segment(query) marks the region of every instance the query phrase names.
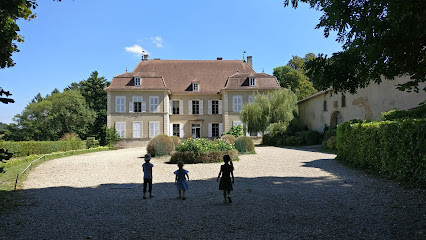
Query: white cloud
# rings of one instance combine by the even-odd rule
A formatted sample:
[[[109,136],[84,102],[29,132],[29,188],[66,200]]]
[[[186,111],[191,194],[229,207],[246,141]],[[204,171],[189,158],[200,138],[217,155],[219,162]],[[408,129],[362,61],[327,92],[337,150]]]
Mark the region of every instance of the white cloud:
[[[144,49],[140,46],[136,44],[130,47],[125,47],[125,49],[127,52],[135,54],[135,56],[141,57],[142,55],[142,53],[149,55],[149,52],[148,51]]]
[[[153,44],[154,43],[158,48],[162,48],[163,46],[163,39],[159,36],[154,36],[156,37],[152,37],[150,38]]]

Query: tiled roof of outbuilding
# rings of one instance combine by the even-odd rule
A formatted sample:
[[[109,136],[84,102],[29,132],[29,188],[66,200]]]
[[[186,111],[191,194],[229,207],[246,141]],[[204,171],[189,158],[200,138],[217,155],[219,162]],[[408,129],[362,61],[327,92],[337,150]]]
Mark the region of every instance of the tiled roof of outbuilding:
[[[148,90],[155,89],[170,90],[172,94],[217,94],[222,90],[247,89],[248,87],[244,86],[243,78],[248,78],[249,75],[256,77],[256,87],[250,87],[250,90],[263,89],[272,89],[279,88],[276,78],[270,75],[263,73],[257,73],[245,62],[241,60],[150,60],[146,61],[141,61],[131,73],[125,73],[114,77],[110,86],[104,90]],[[134,77],[141,77],[141,87],[134,87]],[[199,82],[199,91],[192,91],[192,82]]]

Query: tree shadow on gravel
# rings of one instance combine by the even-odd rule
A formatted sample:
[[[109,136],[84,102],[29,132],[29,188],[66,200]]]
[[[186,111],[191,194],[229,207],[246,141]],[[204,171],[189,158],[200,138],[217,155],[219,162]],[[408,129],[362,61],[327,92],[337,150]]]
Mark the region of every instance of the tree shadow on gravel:
[[[399,189],[377,188],[361,182],[357,184],[345,182],[339,177],[260,177],[256,178],[236,178],[234,188],[232,204],[224,204],[222,196],[215,179],[190,181],[186,200],[178,199],[175,183],[154,183],[153,190],[154,198],[142,200],[142,183],[116,184],[103,184],[97,187],[83,188],[61,187],[23,190],[19,191],[26,197],[25,204],[12,212],[1,216],[3,239],[163,239],[167,238],[178,239],[233,239],[362,239],[422,239],[425,235],[424,202],[411,192],[405,192]],[[315,167],[338,173],[335,169],[326,167],[327,158],[308,163],[305,167]],[[407,205],[407,199],[411,199],[411,204]]]

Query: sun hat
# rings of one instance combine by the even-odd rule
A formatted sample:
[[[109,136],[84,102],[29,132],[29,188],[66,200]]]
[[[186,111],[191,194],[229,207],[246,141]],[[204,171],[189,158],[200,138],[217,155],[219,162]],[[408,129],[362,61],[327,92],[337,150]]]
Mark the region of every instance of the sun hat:
[[[144,160],[151,160],[151,155],[149,154],[145,154],[144,158],[146,159]]]

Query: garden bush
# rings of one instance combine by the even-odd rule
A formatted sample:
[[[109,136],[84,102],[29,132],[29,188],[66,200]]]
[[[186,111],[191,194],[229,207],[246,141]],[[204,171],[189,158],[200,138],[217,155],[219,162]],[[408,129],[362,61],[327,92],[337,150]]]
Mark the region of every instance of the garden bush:
[[[231,127],[231,129],[227,132],[225,132],[221,135],[232,135],[236,138],[240,136],[244,135],[243,128],[241,125],[239,125],[235,126]]]
[[[59,139],[62,141],[81,141],[81,140],[78,134],[73,132],[69,132],[71,133],[66,133]]]
[[[336,136],[332,136],[326,140],[325,139],[322,143],[323,147],[327,149],[334,150],[336,149]]]
[[[99,145],[99,141],[94,138],[96,137],[87,137],[86,142],[86,146],[87,148],[91,148],[98,147]]]
[[[180,138],[176,136],[171,136],[172,139],[174,143],[175,148],[178,144],[179,144]]]
[[[120,142],[120,137],[117,133],[117,132],[115,128],[107,128],[105,129],[106,139],[106,144],[111,147],[117,143],[119,140]]]
[[[13,156],[16,157],[27,156],[35,154],[48,154],[54,152],[61,152],[65,151],[82,149],[86,149],[86,141],[21,141],[17,142],[9,141],[0,141],[0,148],[8,151],[14,154]]]
[[[412,183],[419,183],[423,186],[426,186],[426,147],[425,143],[426,119],[407,119],[395,121],[368,122],[354,123],[347,122],[339,125],[337,129],[337,141],[336,146],[338,154],[338,159],[352,165],[373,171],[387,177]]]
[[[231,142],[235,142],[235,137],[234,136],[230,134],[225,134],[227,135],[224,135],[220,138],[223,140],[227,140]]]
[[[187,151],[181,152],[177,151],[173,152],[172,157],[171,155],[170,163],[176,163],[179,161],[181,161],[187,164],[204,163],[222,162],[223,161],[223,157],[224,155],[228,155],[230,156],[232,160],[238,160],[238,152],[235,148],[231,150],[223,151],[211,151],[198,153]]]
[[[178,161],[182,161],[186,163],[197,163],[216,162],[220,162],[225,154],[229,154],[231,157],[231,159],[238,159],[238,151],[236,151],[234,147],[234,143],[228,140],[216,139],[214,141],[210,141],[207,139],[194,139],[190,138],[180,142],[176,148],[176,152],[173,153],[170,162],[175,163]]]
[[[408,110],[393,110],[386,112],[382,113],[381,118],[382,116],[382,120],[394,120],[406,118],[426,118],[426,104],[423,104],[419,106]]]
[[[147,152],[153,157],[163,156],[166,155],[170,155],[175,148],[175,146],[172,138],[166,135],[158,135],[150,140],[147,146]]]
[[[254,146],[254,144],[251,138],[246,136],[241,136],[235,139],[235,147],[238,151],[238,152],[242,153],[249,152],[253,152],[255,151]]]
[[[301,137],[302,141],[301,145],[314,145],[321,144],[322,136],[322,134],[316,131],[312,130],[309,130],[305,131],[297,132],[296,131],[295,136]]]

